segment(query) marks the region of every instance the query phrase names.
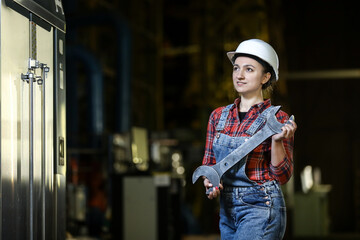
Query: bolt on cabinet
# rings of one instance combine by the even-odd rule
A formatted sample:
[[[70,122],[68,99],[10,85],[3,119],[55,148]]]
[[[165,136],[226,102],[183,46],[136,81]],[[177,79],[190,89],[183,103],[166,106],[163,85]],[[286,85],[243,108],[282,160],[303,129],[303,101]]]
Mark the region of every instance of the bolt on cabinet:
[[[35,240],[46,239],[65,239],[65,216],[66,169],[65,76],[65,19],[61,0],[50,1],[46,0],[1,0],[0,15],[0,136],[0,239],[6,240],[25,239]]]

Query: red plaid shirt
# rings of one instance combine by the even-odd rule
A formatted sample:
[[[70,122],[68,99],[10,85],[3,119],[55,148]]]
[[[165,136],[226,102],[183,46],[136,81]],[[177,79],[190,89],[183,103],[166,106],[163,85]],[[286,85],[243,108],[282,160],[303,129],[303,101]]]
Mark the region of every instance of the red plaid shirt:
[[[283,143],[287,154],[277,167],[271,164],[271,138],[269,138],[251,152],[249,153],[246,168],[246,173],[249,179],[261,184],[267,181],[276,180],[281,184],[285,184],[289,180],[292,175],[293,169],[293,150],[294,138],[283,140]],[[272,105],[269,99],[259,104],[252,106],[241,123],[238,114],[240,99],[236,98],[234,106],[230,110],[225,126],[221,133],[223,133],[233,137],[244,137],[249,136],[246,132],[247,130],[258,116],[267,108]],[[203,165],[214,165],[216,162],[213,150],[213,140],[216,134],[216,125],[218,124],[222,111],[225,107],[219,107],[212,112],[209,119],[207,130],[207,134],[205,152],[203,159]],[[284,123],[289,119],[288,115],[284,112],[280,110],[276,115],[279,122]]]

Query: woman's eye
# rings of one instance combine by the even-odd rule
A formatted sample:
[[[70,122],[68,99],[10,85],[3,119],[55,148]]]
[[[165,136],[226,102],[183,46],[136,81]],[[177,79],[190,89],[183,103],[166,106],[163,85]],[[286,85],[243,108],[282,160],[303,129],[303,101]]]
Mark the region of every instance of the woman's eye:
[[[247,68],[248,73],[249,72],[252,72],[254,70],[251,68]]]
[[[238,71],[239,69],[239,67],[235,66],[233,69],[233,71]]]

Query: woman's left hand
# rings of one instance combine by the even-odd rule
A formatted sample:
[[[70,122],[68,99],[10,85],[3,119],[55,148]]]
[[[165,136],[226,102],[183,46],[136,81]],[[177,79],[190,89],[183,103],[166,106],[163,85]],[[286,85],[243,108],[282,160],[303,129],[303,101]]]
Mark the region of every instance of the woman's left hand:
[[[272,136],[272,140],[275,141],[281,141],[285,139],[293,137],[297,128],[297,124],[293,120],[289,120],[289,123],[286,123],[282,128],[282,132],[274,135]]]

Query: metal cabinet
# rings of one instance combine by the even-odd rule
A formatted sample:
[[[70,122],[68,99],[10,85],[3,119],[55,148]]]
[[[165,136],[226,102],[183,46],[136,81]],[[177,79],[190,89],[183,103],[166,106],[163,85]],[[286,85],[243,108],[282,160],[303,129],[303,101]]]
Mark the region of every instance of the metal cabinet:
[[[306,194],[302,193],[296,193],[295,196],[294,219],[293,223],[294,235],[296,237],[321,237],[325,236],[329,234],[330,218],[328,210],[328,195],[329,191],[327,190],[325,191],[312,191]]]
[[[65,239],[65,182],[66,165],[65,106],[65,20],[61,0],[49,1],[2,0],[0,8],[0,108],[0,152],[0,239]]]

